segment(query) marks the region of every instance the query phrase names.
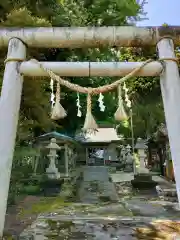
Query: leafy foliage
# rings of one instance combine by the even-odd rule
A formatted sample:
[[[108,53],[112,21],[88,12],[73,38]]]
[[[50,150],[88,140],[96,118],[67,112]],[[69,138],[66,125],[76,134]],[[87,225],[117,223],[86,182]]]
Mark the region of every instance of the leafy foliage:
[[[47,1],[17,0],[15,1],[9,0],[1,4],[1,26],[31,27],[38,26],[97,26],[122,25],[133,24],[144,16],[143,7],[146,1],[125,0],[121,1],[115,0],[111,1],[107,0],[82,0],[78,1],[72,0],[65,0],[61,1],[55,0]],[[50,92],[48,80],[44,79],[25,79],[22,98],[20,118],[17,141],[22,143],[44,132],[56,129],[63,128],[71,132],[82,126],[84,119],[76,117],[76,94],[63,87],[63,95],[62,104],[68,112],[68,117],[56,123],[52,122],[49,117],[50,108],[49,99]],[[133,103],[133,118],[135,131],[135,135],[140,136],[150,134],[158,123],[163,121],[163,115],[161,99],[159,97],[160,93],[159,80],[156,78],[145,78],[139,77],[128,80],[128,85],[130,92],[130,97]],[[29,57],[34,57],[40,60],[55,61],[142,61],[148,58],[155,58],[155,49],[151,48],[140,49],[136,48],[116,48],[112,49],[104,46],[100,48],[90,49],[39,49],[38,51],[30,48]],[[93,100],[93,113],[100,123],[105,122],[105,123],[116,124],[113,118],[113,115],[116,109],[117,96],[116,92],[112,92],[105,95],[105,99],[106,111],[102,113],[99,109],[96,96]],[[104,77],[82,78],[68,78],[69,81],[80,84],[83,86],[97,86],[109,83],[115,80],[115,78]],[[81,95],[80,98],[84,117],[86,106],[86,96]],[[122,123],[121,131],[125,134],[129,136],[130,132]],[[146,104],[149,108],[143,108]],[[151,111],[145,110],[150,108]]]

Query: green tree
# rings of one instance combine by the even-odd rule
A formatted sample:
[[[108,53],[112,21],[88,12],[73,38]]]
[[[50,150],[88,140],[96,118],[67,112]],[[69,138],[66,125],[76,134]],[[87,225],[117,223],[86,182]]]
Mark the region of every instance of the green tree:
[[[129,89],[129,93],[132,104],[133,118],[134,132],[136,137],[140,136],[141,137],[146,137],[152,134],[156,129],[159,124],[165,121],[160,87],[160,77],[133,77],[127,81],[127,85]],[[148,59],[152,59],[156,60],[157,56],[156,55],[156,51],[154,47],[148,47],[144,48],[120,48],[121,55],[120,56],[120,61],[130,61],[128,62],[137,61],[144,61]]]
[[[122,1],[115,0],[111,1],[107,0],[86,0],[77,1],[73,0],[55,1],[56,0],[33,1],[27,0],[13,1],[8,0],[5,4],[1,4],[1,9],[2,13],[1,22],[1,26],[17,26],[21,27],[40,26],[87,26],[122,25],[133,24],[143,15],[143,6],[146,2],[138,3],[134,0]],[[22,100],[18,136],[18,141],[29,139],[41,133],[62,127],[66,130],[72,131],[83,125],[84,118],[77,118],[76,113],[76,94],[67,89],[63,88],[63,96],[62,103],[68,112],[68,117],[56,123],[52,122],[49,117],[50,108],[49,99],[50,92],[48,79],[25,79]],[[40,60],[55,61],[113,61],[126,60],[139,61],[152,56],[153,48],[143,50],[135,48],[119,49],[102,46],[101,48],[89,49],[39,49],[38,51],[30,48],[29,57],[34,57]],[[145,115],[148,116],[146,112],[142,113],[141,107],[144,103],[144,96],[154,94],[159,91],[158,81],[154,78],[134,78],[127,83],[130,90],[130,96],[133,102],[133,106],[136,118],[134,119],[135,123],[143,120],[140,116]],[[102,113],[99,109],[96,96],[93,100],[93,113],[99,122],[115,123],[113,116],[116,109],[117,101],[117,94],[115,91],[104,95],[105,99],[106,111]],[[117,78],[102,78],[92,77],[90,78],[68,78],[69,81],[80,84],[84,86],[97,86],[112,82]],[[86,106],[86,96],[80,95],[84,117]],[[141,128],[142,132],[146,128]],[[138,113],[136,115],[136,107]],[[152,107],[155,106],[152,102]]]
[[[141,5],[136,3],[136,1],[121,1],[113,0],[115,1],[103,0],[73,1],[65,0],[58,11],[60,11],[57,18],[54,19],[53,25],[58,26],[89,26],[126,25],[128,24],[128,20],[137,20],[138,14],[143,12],[142,11]],[[101,48],[89,49],[61,50],[56,49],[55,54],[53,51],[53,59],[60,61],[119,61],[118,53],[118,49],[112,49],[107,46],[101,46]],[[77,127],[82,126],[84,119],[78,119],[76,116],[76,111],[73,110],[76,109],[76,93],[71,93],[68,89],[63,89],[66,93],[63,101],[63,105],[68,111],[68,117],[63,121],[61,121],[63,126],[74,131]],[[96,97],[94,97],[93,102],[93,112],[95,116],[100,122],[104,121],[110,123],[114,123],[113,115],[115,111],[116,107],[116,91],[105,95],[105,103],[108,109],[104,113],[100,112],[98,106]],[[83,86],[97,86],[105,84],[112,82],[116,78],[100,77],[102,78],[92,77],[88,78],[69,78],[69,81],[80,84]],[[86,103],[86,97],[82,94],[80,95],[83,112],[83,116],[85,115]],[[72,122],[72,119],[76,119],[77,120]]]

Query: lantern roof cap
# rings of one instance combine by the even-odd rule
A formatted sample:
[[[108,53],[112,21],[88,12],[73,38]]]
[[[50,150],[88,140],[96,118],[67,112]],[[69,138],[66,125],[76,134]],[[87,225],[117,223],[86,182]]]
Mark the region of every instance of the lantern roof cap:
[[[51,149],[57,149],[57,150],[62,148],[56,143],[56,139],[55,138],[51,138],[50,142],[47,146],[46,148]]]

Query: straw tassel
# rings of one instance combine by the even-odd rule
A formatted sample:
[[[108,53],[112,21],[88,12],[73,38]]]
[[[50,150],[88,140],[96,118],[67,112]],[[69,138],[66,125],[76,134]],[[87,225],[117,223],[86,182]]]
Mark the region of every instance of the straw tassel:
[[[118,89],[118,108],[115,113],[114,115],[115,119],[115,120],[120,121],[124,121],[128,119],[128,117],[124,108],[123,103],[122,97],[121,94],[121,87],[119,84]]]
[[[58,80],[57,85],[56,94],[56,98],[54,106],[52,110],[51,119],[53,120],[57,120],[65,118],[67,115],[66,111],[65,110],[60,103],[60,84]]]
[[[92,109],[91,98],[91,94],[88,94],[87,97],[87,109],[84,125],[83,130],[86,131],[96,131],[98,128],[98,126],[92,114]]]

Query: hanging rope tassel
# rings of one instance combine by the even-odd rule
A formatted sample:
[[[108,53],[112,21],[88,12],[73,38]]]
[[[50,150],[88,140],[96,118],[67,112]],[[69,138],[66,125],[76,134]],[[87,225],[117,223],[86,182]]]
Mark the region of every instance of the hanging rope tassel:
[[[96,131],[98,128],[98,126],[92,114],[92,109],[91,98],[91,94],[88,94],[87,97],[87,109],[84,125],[83,130],[86,131]]]
[[[65,110],[60,103],[60,84],[58,80],[57,83],[56,96],[56,100],[54,106],[52,110],[51,119],[53,120],[57,120],[65,118],[67,115],[66,111]]]
[[[121,94],[121,87],[119,84],[118,89],[118,108],[115,113],[114,115],[115,119],[115,120],[120,121],[124,121],[128,119],[128,117],[124,108],[123,103],[122,97]]]

